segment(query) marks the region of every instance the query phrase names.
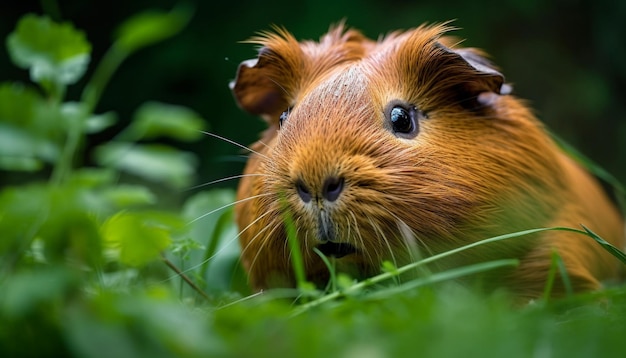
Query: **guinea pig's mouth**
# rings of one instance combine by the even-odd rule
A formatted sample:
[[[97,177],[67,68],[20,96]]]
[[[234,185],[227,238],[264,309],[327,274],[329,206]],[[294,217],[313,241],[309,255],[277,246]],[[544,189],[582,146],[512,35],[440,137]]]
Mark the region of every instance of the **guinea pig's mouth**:
[[[357,249],[352,245],[348,243],[342,243],[326,242],[317,246],[317,247],[323,254],[327,256],[331,256],[337,258],[341,258],[347,255],[352,254],[357,252]]]

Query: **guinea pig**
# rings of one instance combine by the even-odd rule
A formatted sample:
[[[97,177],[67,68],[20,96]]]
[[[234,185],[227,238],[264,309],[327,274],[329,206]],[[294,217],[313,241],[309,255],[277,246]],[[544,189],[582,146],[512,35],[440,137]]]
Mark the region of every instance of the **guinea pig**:
[[[241,259],[253,290],[295,286],[286,223],[291,221],[300,247],[307,280],[323,287],[330,275],[316,248],[327,257],[334,257],[336,269],[360,279],[380,273],[384,260],[400,265],[494,236],[535,228],[560,226],[578,228],[584,225],[617,247],[624,248],[625,236],[623,216],[595,178],[562,151],[525,103],[511,94],[502,74],[480,50],[462,47],[447,33],[452,29],[445,24],[425,25],[406,31],[396,31],[373,41],[342,23],[331,27],[318,41],[299,41],[285,29],[276,28],[248,40],[259,47],[258,58],[242,62],[230,87],[240,108],[265,120],[267,128],[253,146],[237,190],[236,220],[240,231]],[[434,270],[506,258],[519,259],[519,266],[492,272],[486,286],[506,288],[519,297],[536,298],[543,294],[555,251],[561,258],[574,291],[597,290],[605,280],[619,278],[625,266],[589,237],[571,232],[548,231],[472,248],[438,263]],[[552,290],[555,296],[564,295],[567,286],[557,279]]]

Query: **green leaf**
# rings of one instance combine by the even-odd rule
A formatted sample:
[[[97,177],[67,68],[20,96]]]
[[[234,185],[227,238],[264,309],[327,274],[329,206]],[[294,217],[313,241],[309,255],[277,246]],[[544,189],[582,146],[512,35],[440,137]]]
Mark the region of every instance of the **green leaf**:
[[[127,20],[117,29],[116,44],[128,52],[132,52],[142,48],[164,40],[173,36],[182,30],[190,20],[192,13],[191,8],[180,6],[169,12],[155,11],[157,10],[143,12],[132,17]]]
[[[160,137],[169,137],[184,141],[192,141],[201,138],[205,121],[194,111],[186,107],[156,102],[149,102],[144,104],[137,110],[132,123],[128,129],[130,134],[133,139],[152,139]]]
[[[103,205],[101,200],[91,192],[79,187],[52,187],[45,185],[38,184],[34,185],[7,188],[0,193],[0,231],[2,235],[0,242],[0,253],[5,250],[17,250],[21,252],[30,247],[30,243],[36,238],[40,239],[43,246],[43,253],[47,262],[60,261],[70,257],[73,261],[91,265],[97,265],[101,259],[100,236],[95,217],[102,212]]]
[[[113,112],[107,112],[102,114],[97,115],[93,115],[87,118],[85,122],[85,132],[89,134],[99,133],[108,128],[114,125],[118,121],[117,115]]]
[[[0,122],[12,123],[17,126],[28,127],[34,120],[36,116],[38,107],[41,105],[42,99],[39,94],[34,89],[15,83],[2,83],[0,86]]]
[[[12,60],[17,66],[29,70],[31,78],[34,82],[41,83],[51,82],[60,85],[67,85],[72,84],[79,80],[86,71],[90,58],[91,46],[82,31],[77,30],[69,23],[57,24],[47,17],[28,14],[21,18],[15,30],[7,39],[7,47]]]
[[[204,252],[198,251],[187,252],[190,263],[201,263],[198,274],[207,284],[206,289],[211,291],[226,290],[235,286],[242,288],[247,286],[246,278],[239,279],[236,270],[239,264],[240,248],[236,239],[238,231],[232,216],[233,215],[232,204],[235,200],[235,192],[231,189],[212,189],[214,190],[200,192],[189,198],[185,203],[182,210],[184,218],[189,222],[191,238],[205,248]]]
[[[55,259],[66,260],[94,267],[99,267],[102,262],[102,251],[100,234],[98,230],[99,226],[94,216],[72,204],[64,209],[60,214],[55,213],[58,207],[58,202],[59,198],[53,198],[50,218],[50,222],[43,226],[40,234],[45,240],[44,252],[45,256],[48,260]]]
[[[102,165],[111,167],[149,179],[164,182],[178,188],[187,186],[191,183],[193,175],[195,171],[196,157],[191,153],[180,151],[173,148],[161,145],[134,145],[126,143],[116,143],[112,142],[97,148],[95,152],[97,162]]]
[[[113,169],[93,168],[86,167],[77,170],[72,173],[68,186],[73,187],[92,188],[101,187],[115,182],[117,177]]]
[[[64,335],[72,348],[73,355],[79,357],[221,357],[228,356],[224,348],[224,343],[211,324],[207,324],[206,314],[199,310],[193,310],[172,297],[165,287],[152,286],[150,291],[145,292],[134,290],[127,294],[98,293],[85,304],[75,303],[66,306],[62,328]]]
[[[45,220],[37,236],[43,239],[45,256],[49,260],[62,260],[69,258],[75,261],[95,266],[100,263],[102,253],[99,226],[95,218],[104,211],[105,207],[101,199],[96,196],[91,191],[81,187],[64,186],[54,187],[41,185],[41,189],[45,192],[44,197],[39,199],[38,205],[46,207],[46,214],[41,217]],[[37,186],[32,187],[35,191]]]
[[[114,250],[118,253],[120,262],[132,266],[142,266],[158,258],[163,250],[168,247],[171,241],[170,231],[173,229],[164,222],[165,214],[154,214],[123,212],[115,215],[105,222],[102,227],[102,233],[105,245],[107,247]]]
[[[10,317],[20,317],[32,312],[42,303],[47,302],[58,301],[75,282],[75,277],[66,268],[51,266],[44,270],[25,270],[8,277],[3,283],[3,288],[0,294],[0,311]]]
[[[0,231],[1,235],[0,244],[0,255],[18,255],[26,249],[39,231],[46,219],[48,211],[48,204],[49,200],[47,191],[42,186],[27,186],[18,188],[14,187],[8,187],[0,191]]]
[[[117,115],[113,112],[108,112],[97,115],[88,115],[88,109],[84,102],[65,102],[60,107],[60,114],[61,122],[64,124],[64,128],[70,128],[83,127],[83,131],[90,134],[99,132],[114,125],[117,121]]]
[[[136,205],[142,205],[153,204],[157,202],[156,196],[146,187],[137,185],[125,185],[123,184],[107,188],[102,191],[102,195],[119,207],[128,207]]]
[[[43,165],[41,161],[35,158],[26,156],[0,156],[0,169],[11,171],[15,171],[34,172],[42,169]]]
[[[75,113],[75,104],[58,106],[53,104],[46,100],[36,91],[33,88],[14,83],[4,83],[0,85],[0,125],[4,124],[9,125],[27,132],[29,137],[36,138],[43,141],[50,141],[61,145],[65,138],[66,130],[72,119],[65,118],[66,115]]]
[[[398,270],[397,266],[392,263],[391,261],[386,260],[384,261],[383,261],[381,269],[382,269],[382,272],[386,272],[394,274],[398,274]]]
[[[60,118],[60,122],[62,123],[64,128],[75,128],[79,126],[84,126],[85,117],[87,112],[84,104],[80,102],[66,102],[61,105],[59,110]]]
[[[37,137],[30,129],[36,127],[37,108],[41,106],[41,99],[37,92],[27,87],[11,83],[2,83],[0,87],[0,169],[12,171],[24,171],[33,172],[41,169],[43,165],[40,159],[40,154],[55,153],[54,156],[58,155],[58,148],[45,140]],[[49,160],[54,159],[47,155]]]
[[[0,123],[0,157],[8,158],[4,160],[11,161],[13,157],[16,160],[31,160],[28,158],[39,158],[51,162],[55,161],[58,157],[61,149],[54,143],[45,139],[41,138],[30,132],[13,126]]]

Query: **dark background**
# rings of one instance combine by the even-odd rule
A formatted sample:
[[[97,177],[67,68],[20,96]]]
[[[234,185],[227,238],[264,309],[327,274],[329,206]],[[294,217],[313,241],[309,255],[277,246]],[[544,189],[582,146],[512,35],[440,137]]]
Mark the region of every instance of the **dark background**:
[[[97,112],[116,111],[122,120],[128,120],[143,101],[155,100],[188,106],[206,118],[210,131],[243,144],[253,143],[263,126],[260,120],[239,110],[232,98],[228,86],[240,61],[256,56],[254,46],[238,43],[274,24],[284,26],[301,39],[317,39],[333,24],[342,19],[371,37],[397,29],[407,29],[421,24],[455,19],[454,25],[462,28],[454,34],[466,40],[466,45],[485,49],[513,85],[516,95],[526,99],[549,128],[626,183],[626,107],[624,98],[626,92],[626,1],[602,0],[568,1],[542,1],[538,0],[494,1],[443,0],[433,1],[367,0],[231,1],[193,1],[195,15],[182,33],[166,41],[140,51],[128,59],[113,77],[97,108]],[[123,20],[138,12],[149,9],[169,10],[178,2],[165,0],[107,1],[64,0],[58,2],[59,16],[84,31],[93,46],[89,77],[96,64],[110,45],[114,30]],[[198,184],[240,173],[245,159],[238,148],[207,136],[203,141],[183,147],[197,153],[201,157]],[[22,14],[27,12],[44,13],[38,1],[3,1],[0,5],[0,38],[4,40]],[[4,44],[0,48],[0,81],[28,81],[28,73],[11,66]],[[67,99],[77,99],[84,84],[84,80],[70,88]],[[90,139],[89,146],[107,140],[114,130]]]

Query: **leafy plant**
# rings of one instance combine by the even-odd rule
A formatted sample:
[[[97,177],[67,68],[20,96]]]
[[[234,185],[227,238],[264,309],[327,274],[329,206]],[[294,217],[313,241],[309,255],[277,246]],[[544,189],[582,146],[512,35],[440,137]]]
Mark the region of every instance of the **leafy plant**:
[[[126,126],[121,126],[114,112],[96,113],[98,103],[111,76],[126,58],[142,48],[173,37],[184,28],[192,16],[192,8],[179,6],[169,12],[151,11],[136,15],[119,26],[111,47],[96,66],[77,99],[67,98],[67,86],[75,85],[90,72],[91,46],[84,33],[69,23],[56,23],[46,16],[25,14],[5,42],[14,65],[29,71],[32,84],[5,82],[0,84],[0,169],[11,176],[22,171],[20,184],[3,187],[0,193],[0,299],[0,347],[9,355],[50,350],[60,352],[72,351],[94,356],[105,342],[118,343],[113,345],[122,356],[185,350],[187,343],[201,351],[213,351],[203,343],[186,342],[187,336],[173,337],[167,325],[187,315],[176,308],[169,287],[186,277],[181,270],[169,280],[165,262],[175,270],[180,270],[167,256],[175,256],[176,250],[199,251],[213,231],[225,230],[226,224],[205,233],[204,238],[188,226],[199,210],[208,210],[204,204],[191,213],[157,209],[158,197],[150,182],[175,190],[189,187],[194,179],[196,156],[170,145],[155,144],[155,140],[194,141],[203,137],[206,121],[193,110],[177,105],[151,101],[140,106]],[[88,143],[90,136],[114,127],[122,127],[113,140],[95,148],[89,161]],[[121,326],[145,325],[147,335],[128,341],[134,335]],[[190,330],[180,330],[191,337],[203,331],[191,323]],[[212,285],[178,294],[194,297]],[[228,207],[211,218],[230,217]],[[221,196],[232,203],[232,191],[222,191]],[[122,293],[137,292],[131,298]],[[188,206],[199,199],[191,197]],[[85,159],[95,165],[82,164]]]

